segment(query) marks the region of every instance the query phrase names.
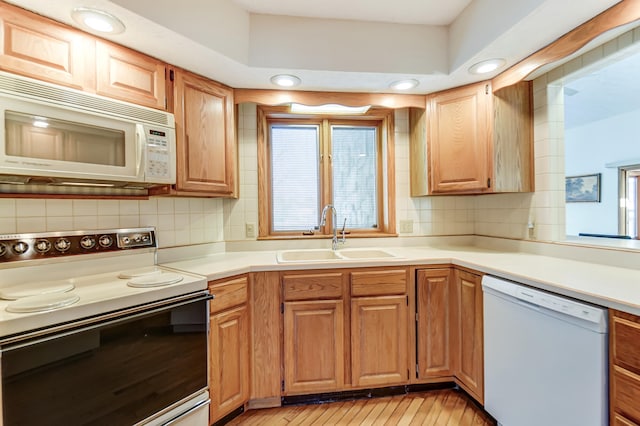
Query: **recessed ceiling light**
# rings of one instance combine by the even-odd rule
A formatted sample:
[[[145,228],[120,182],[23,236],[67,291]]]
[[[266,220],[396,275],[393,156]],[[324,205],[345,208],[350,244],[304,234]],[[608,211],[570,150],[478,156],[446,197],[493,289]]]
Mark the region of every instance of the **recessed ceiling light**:
[[[122,33],[125,29],[124,24],[117,18],[109,13],[95,9],[81,7],[73,9],[71,16],[81,27],[88,30],[102,33],[117,34]]]
[[[275,75],[269,80],[274,84],[281,87],[293,87],[298,85],[301,83],[301,79],[296,76],[292,75],[284,74]]]
[[[407,80],[402,80],[396,81],[390,84],[389,87],[394,90],[404,91],[405,90],[409,90],[418,86],[420,82],[414,79],[405,79]]]
[[[327,104],[315,106],[304,105],[296,103],[292,103],[290,107],[291,113],[310,114],[327,114],[340,115],[363,114],[367,112],[371,105],[356,107],[352,107],[336,104]]]
[[[506,61],[501,58],[492,59],[479,62],[473,65],[469,68],[469,72],[473,74],[484,74],[489,73],[505,65]]]

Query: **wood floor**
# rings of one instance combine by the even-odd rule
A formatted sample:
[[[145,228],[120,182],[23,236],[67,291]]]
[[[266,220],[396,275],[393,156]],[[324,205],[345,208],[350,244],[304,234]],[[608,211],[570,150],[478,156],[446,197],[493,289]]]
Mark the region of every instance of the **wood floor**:
[[[483,425],[494,426],[495,424],[488,415],[474,405],[466,395],[456,390],[440,390],[421,393],[414,393],[389,397],[374,398],[310,405],[288,406],[280,408],[250,410],[227,424],[232,426],[267,425],[271,426],[286,425],[426,425],[449,426]]]

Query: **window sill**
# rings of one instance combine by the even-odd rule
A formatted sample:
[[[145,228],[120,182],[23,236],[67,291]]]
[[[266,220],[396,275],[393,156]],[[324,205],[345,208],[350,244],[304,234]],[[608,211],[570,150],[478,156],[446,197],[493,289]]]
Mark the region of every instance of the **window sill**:
[[[330,240],[332,236],[323,234],[317,235],[286,234],[288,235],[279,235],[261,236],[256,239],[259,240],[317,240],[326,239]],[[360,238],[382,238],[397,237],[400,235],[396,233],[370,232],[359,232],[346,235],[346,240]],[[337,237],[342,238],[340,234]]]

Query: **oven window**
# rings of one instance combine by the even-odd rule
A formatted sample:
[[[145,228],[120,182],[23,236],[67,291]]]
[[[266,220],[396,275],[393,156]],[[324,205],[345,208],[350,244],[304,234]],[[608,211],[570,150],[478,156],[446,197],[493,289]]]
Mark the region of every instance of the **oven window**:
[[[13,348],[9,346],[2,351],[2,402],[4,426],[21,425],[132,425],[207,387],[207,332],[208,306],[206,301],[199,301],[130,319],[79,330],[70,334],[37,340],[30,344],[19,343]]]

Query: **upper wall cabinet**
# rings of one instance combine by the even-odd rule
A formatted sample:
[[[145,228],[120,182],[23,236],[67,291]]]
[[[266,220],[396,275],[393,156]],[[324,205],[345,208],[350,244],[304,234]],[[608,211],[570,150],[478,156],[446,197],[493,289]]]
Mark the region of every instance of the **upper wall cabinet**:
[[[173,195],[237,197],[236,185],[237,163],[235,139],[233,89],[182,70],[176,70],[174,85],[174,111],[176,122],[177,150],[177,182],[173,190]]]
[[[126,48],[101,40],[80,31],[7,4],[0,1],[0,69],[36,79],[106,96],[157,109],[166,109],[165,82],[165,64],[155,59]]]
[[[63,85],[82,90],[92,86],[92,77],[95,72],[94,58],[90,40],[82,33],[71,28],[7,4],[0,2],[0,20],[1,24],[0,39],[0,69],[49,82]]]
[[[426,109],[411,109],[410,117],[411,135],[411,196],[443,194],[467,194],[532,191],[532,148],[531,83],[523,82],[503,89],[496,93],[492,93],[490,83],[483,82],[428,95]]]
[[[132,102],[153,108],[166,109],[165,98],[165,64],[155,59],[123,47],[97,40],[96,45],[96,63],[97,67],[96,82],[96,92],[101,95]]]

